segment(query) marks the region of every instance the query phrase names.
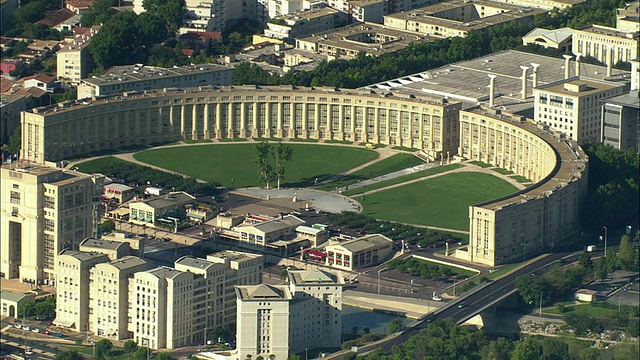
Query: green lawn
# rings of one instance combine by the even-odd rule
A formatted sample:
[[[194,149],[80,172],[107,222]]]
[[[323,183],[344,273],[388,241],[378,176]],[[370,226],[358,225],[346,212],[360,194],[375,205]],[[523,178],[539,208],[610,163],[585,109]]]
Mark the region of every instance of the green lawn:
[[[142,152],[135,155],[137,160],[208,181],[218,181],[226,187],[237,187],[258,186],[258,174],[255,162],[255,144],[219,144],[208,146],[175,147],[168,149],[155,149]],[[367,162],[375,159],[378,155],[375,151],[360,148],[348,147],[336,147],[317,145],[311,145],[287,144],[293,148],[293,159],[287,166],[283,187],[303,187],[313,185],[316,178],[320,181],[324,180]]]
[[[321,190],[330,190],[336,187],[343,187],[355,183],[359,180],[366,180],[418,165],[423,164],[423,160],[413,155],[401,153],[399,153],[370,165],[346,176],[338,180],[318,187]]]
[[[490,170],[492,170],[499,173],[503,175],[510,175],[515,173],[512,171],[500,168],[494,168]]]
[[[575,314],[582,315],[586,315],[599,318],[606,317],[618,311],[616,310],[603,308],[592,306],[588,303],[584,303],[582,304],[573,304],[565,305],[565,312],[563,313],[556,307],[549,308],[545,309],[543,307],[543,313],[556,314],[566,315],[570,313]]]
[[[417,224],[435,226],[467,231],[469,226],[468,211],[470,205],[508,195],[517,191],[514,186],[492,175],[481,173],[465,172],[461,173],[454,173],[431,179],[367,195],[365,199],[359,199],[364,208],[363,214],[381,219]]]
[[[515,180],[520,183],[530,183],[531,181],[531,180],[519,175],[514,175],[509,177]]]
[[[89,174],[94,173],[98,173],[102,172],[106,165],[116,162],[127,163],[129,162],[110,156],[106,156],[108,157],[104,157],[84,162],[77,165],[78,171]]]
[[[472,161],[468,162],[470,163],[477,166],[484,168],[488,168],[493,166],[493,165],[479,161]]]
[[[416,152],[420,150],[419,149],[406,147],[402,146],[395,146],[391,148],[397,150],[412,152]]]
[[[448,165],[440,166],[405,175],[395,178],[387,180],[380,181],[373,184],[367,185],[343,192],[344,195],[349,196],[360,194],[377,189],[393,185],[428,176],[453,170],[463,166],[459,164],[450,164]]]

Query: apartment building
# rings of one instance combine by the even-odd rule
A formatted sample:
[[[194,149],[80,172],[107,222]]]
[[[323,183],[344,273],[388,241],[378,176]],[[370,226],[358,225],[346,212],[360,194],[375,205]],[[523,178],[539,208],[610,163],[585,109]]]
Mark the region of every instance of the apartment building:
[[[91,56],[89,53],[89,47],[91,39],[99,30],[100,26],[97,25],[90,28],[78,28],[74,29],[74,37],[66,39],[60,50],[56,53],[57,73],[58,81],[69,84],[78,85],[83,78],[87,77],[91,69]]]
[[[328,7],[317,8],[277,17],[268,22],[264,34],[266,37],[291,41],[295,38],[334,29],[335,28],[346,24],[346,18],[343,13]]]
[[[640,33],[636,30],[627,30],[619,29],[598,25],[591,25],[574,31],[573,30],[572,53],[593,57],[604,63],[614,65],[621,61],[627,62],[639,57],[639,47]]]
[[[132,332],[133,339],[140,344],[154,348],[175,348],[195,343],[202,344],[207,332],[219,327],[233,325],[236,320],[236,301],[233,290],[236,285],[250,285],[259,284],[262,278],[263,256],[233,251],[224,251],[209,255],[204,259],[185,256],[175,261],[175,268],[162,267],[134,274],[129,286],[129,301],[130,305],[128,330]]]
[[[572,77],[536,87],[533,91],[535,99],[534,119],[539,122],[563,133],[569,138],[574,140],[581,144],[587,142],[593,141],[597,142],[601,140],[602,106],[600,100],[621,94],[624,89],[624,84],[588,79],[577,77]]]
[[[129,282],[135,273],[143,271],[147,268],[147,262],[135,256],[124,256],[111,261],[99,263],[89,270],[90,285],[89,290],[89,331],[98,336],[117,340],[130,339],[132,335],[128,330],[129,314],[128,310],[129,304]]]
[[[79,251],[86,252],[96,253],[100,253],[104,254],[108,256],[109,260],[115,260],[121,258],[125,256],[131,255],[131,249],[129,243],[116,241],[112,241],[103,239],[88,238],[79,243]]]
[[[638,154],[640,154],[640,99],[638,95],[638,90],[616,96],[603,100],[602,119],[602,142],[606,145],[610,145],[616,149],[625,150],[632,149]]]
[[[90,309],[90,269],[100,263],[104,263],[109,261],[107,255],[98,253],[94,253],[82,252],[74,250],[63,250],[57,258],[56,271],[58,279],[56,293],[56,318],[53,324],[78,332],[90,330],[89,321]]]
[[[100,203],[99,199],[105,179],[103,175],[89,175],[47,166],[27,163],[14,163],[1,167],[0,199],[2,213],[0,217],[0,271],[5,278],[17,278],[35,284],[54,284],[56,257],[63,249],[78,249],[79,243],[87,237],[94,236],[97,229],[98,213]],[[32,134],[33,126],[23,126],[23,134]]]
[[[237,346],[235,351],[229,358],[243,359],[252,356],[267,358],[271,357],[287,359],[290,354],[321,347],[337,347],[341,345],[342,322],[342,277],[318,270],[289,271],[290,286],[276,286],[264,284],[253,286],[236,286],[237,306]]]
[[[116,94],[121,94],[128,91],[139,91],[172,87],[223,86],[233,85],[231,77],[233,68],[214,64],[201,64],[170,68],[165,68],[133,64],[135,65],[116,66],[109,69],[102,75],[84,79],[78,84],[77,97],[79,99]]]

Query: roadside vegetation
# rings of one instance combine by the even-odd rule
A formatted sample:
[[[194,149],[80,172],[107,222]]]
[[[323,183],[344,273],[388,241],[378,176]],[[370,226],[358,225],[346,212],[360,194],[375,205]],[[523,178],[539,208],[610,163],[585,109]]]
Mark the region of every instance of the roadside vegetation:
[[[439,279],[444,281],[448,281],[454,278],[459,279],[464,279],[476,275],[478,272],[466,270],[461,268],[441,264],[426,260],[419,259],[413,257],[409,258],[397,259],[391,261],[386,264],[387,269],[397,271],[404,274],[409,274],[413,277],[418,277],[426,279]]]

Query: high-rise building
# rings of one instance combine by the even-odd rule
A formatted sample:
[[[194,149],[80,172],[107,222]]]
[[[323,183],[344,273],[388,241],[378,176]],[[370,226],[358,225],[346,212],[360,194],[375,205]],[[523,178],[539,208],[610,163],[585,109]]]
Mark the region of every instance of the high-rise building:
[[[238,303],[237,316],[237,354],[241,359],[249,355],[266,358],[274,354],[276,359],[286,358],[292,353],[297,353],[310,349],[328,347],[339,347],[341,343],[342,323],[342,288],[344,280],[341,274],[336,275],[318,269],[314,270],[294,270],[289,272],[289,286],[272,286],[264,284],[255,286],[236,286],[236,294]]]
[[[87,237],[93,236],[97,228],[99,201],[105,177],[100,175],[88,175],[47,166],[23,163],[14,163],[2,167],[1,172],[0,198],[2,213],[0,217],[0,272],[7,278],[19,278],[24,282],[52,284],[55,279],[54,267],[57,255],[64,249],[77,249],[80,242]],[[25,131],[31,132],[30,125]]]
[[[110,261],[106,254],[83,252],[72,250],[63,250],[57,258],[56,269],[58,279],[56,297],[56,317],[54,324],[76,331],[87,331],[91,328],[89,326],[90,284],[90,269],[97,264]]]
[[[147,265],[145,261],[135,256],[125,256],[110,262],[98,263],[90,271],[89,302],[89,330],[99,336],[119,340],[131,338],[131,334],[127,329],[128,325],[129,283],[134,274],[145,269]]]

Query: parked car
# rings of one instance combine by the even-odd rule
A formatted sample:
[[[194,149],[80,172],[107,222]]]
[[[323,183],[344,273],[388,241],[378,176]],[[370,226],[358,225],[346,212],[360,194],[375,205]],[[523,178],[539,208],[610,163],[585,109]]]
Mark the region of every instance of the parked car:
[[[61,333],[58,332],[50,334],[55,337],[60,338],[64,337],[65,336]]]
[[[30,331],[37,333],[40,333],[40,329],[36,328],[32,328]]]
[[[49,335],[52,333],[48,330],[44,329],[45,330],[41,330],[40,333],[45,335]]]
[[[20,329],[24,326],[20,323],[15,323],[14,326],[16,328]]]
[[[31,327],[29,326],[23,326],[23,329],[27,331],[30,331],[31,329]]]
[[[34,353],[32,349],[28,348],[25,350],[25,354],[28,355],[33,355]]]
[[[441,301],[442,299],[442,298],[436,295],[433,295],[432,300],[435,301]]]

